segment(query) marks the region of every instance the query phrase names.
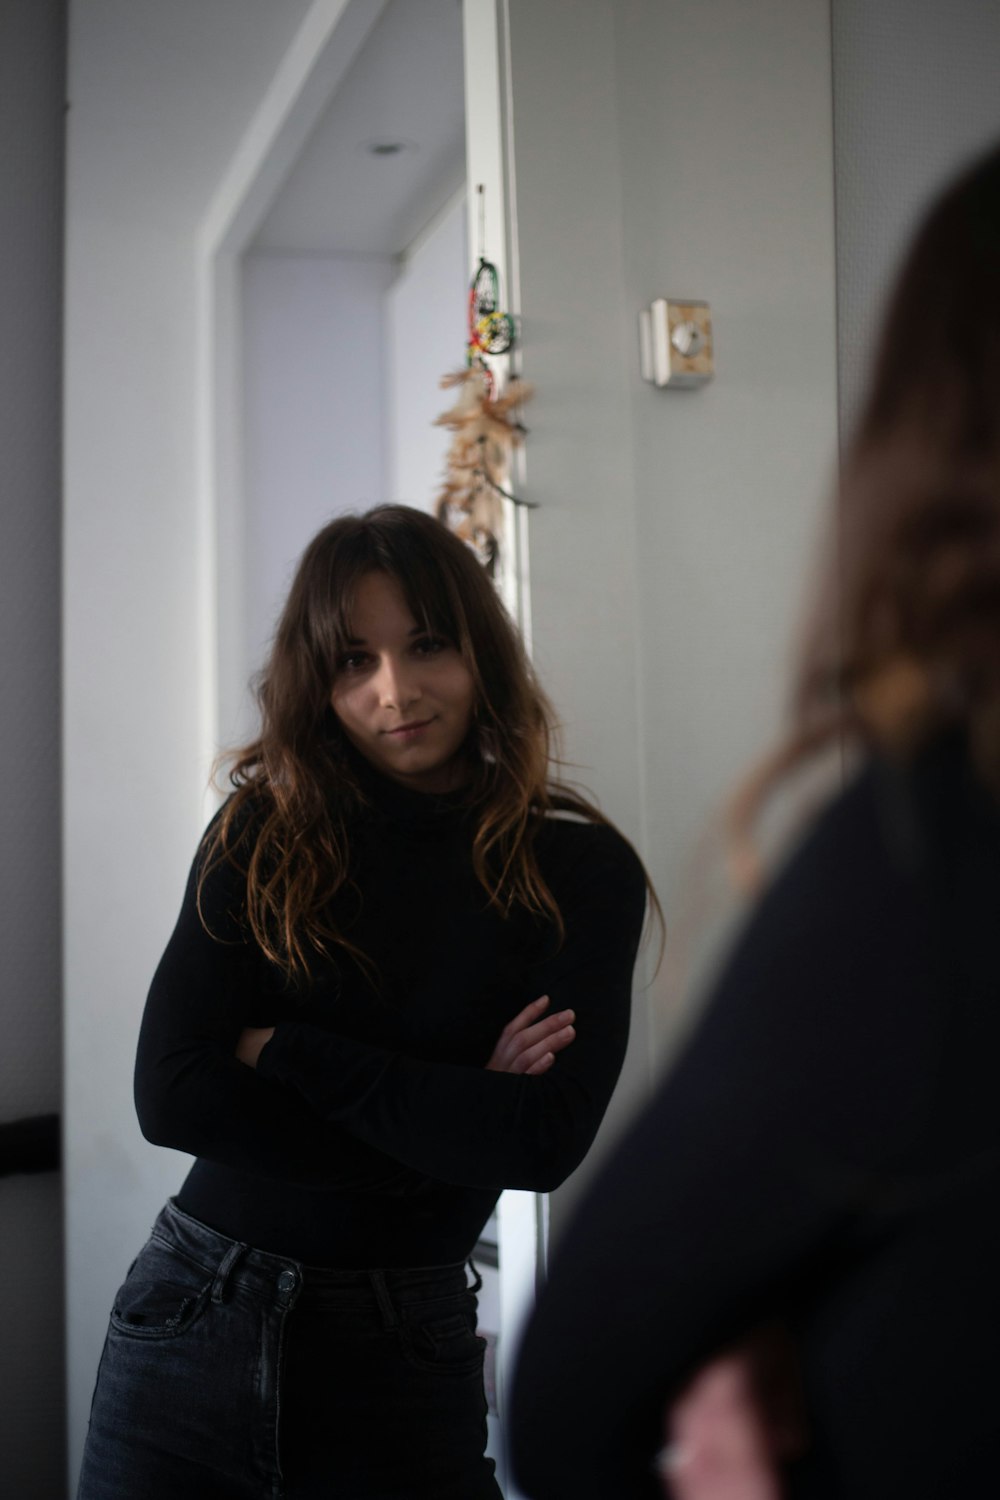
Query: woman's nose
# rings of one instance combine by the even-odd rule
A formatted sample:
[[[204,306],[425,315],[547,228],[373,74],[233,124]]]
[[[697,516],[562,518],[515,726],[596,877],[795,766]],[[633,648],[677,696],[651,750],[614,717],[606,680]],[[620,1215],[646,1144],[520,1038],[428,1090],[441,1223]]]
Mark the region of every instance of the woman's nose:
[[[419,698],[419,690],[411,669],[406,663],[386,658],[380,665],[378,685],[380,702],[383,707],[392,707],[401,712]]]

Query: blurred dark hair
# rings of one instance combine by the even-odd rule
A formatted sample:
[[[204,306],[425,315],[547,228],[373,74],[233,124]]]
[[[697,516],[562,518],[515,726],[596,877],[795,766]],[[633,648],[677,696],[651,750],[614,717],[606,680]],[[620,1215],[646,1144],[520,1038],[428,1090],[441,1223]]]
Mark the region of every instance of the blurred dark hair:
[[[910,244],[890,298],[864,408],[843,465],[834,533],[829,540],[815,615],[806,635],[794,686],[792,735],[776,754],[754,772],[734,799],[729,826],[736,839],[743,838],[773,785],[795,764],[837,735],[870,741],[905,756],[947,724],[964,726],[981,776],[1000,793],[1000,149],[995,148],[960,175],[931,206]]]
[[[349,880],[349,823],[366,799],[345,737],[330,704],[332,684],[352,636],[351,619],[360,580],[379,571],[397,581],[413,617],[431,633],[447,638],[460,651],[475,683],[474,722],[465,748],[469,773],[465,793],[474,824],[472,856],[476,875],[494,904],[505,914],[519,905],[562,926],[557,904],[540,871],[533,848],[540,815],[552,808],[570,811],[597,822],[608,821],[587,798],[550,778],[555,720],[516,631],[486,573],[469,548],[434,517],[407,507],[389,505],[335,520],[320,531],[302,556],[276,631],[270,658],[256,686],[262,725],[256,739],[227,757],[233,793],[205,841],[202,882],[220,859],[229,858],[247,871],[247,920],[258,945],[291,979],[308,973],[310,955],[343,948],[365,963],[338,924],[334,899]]]

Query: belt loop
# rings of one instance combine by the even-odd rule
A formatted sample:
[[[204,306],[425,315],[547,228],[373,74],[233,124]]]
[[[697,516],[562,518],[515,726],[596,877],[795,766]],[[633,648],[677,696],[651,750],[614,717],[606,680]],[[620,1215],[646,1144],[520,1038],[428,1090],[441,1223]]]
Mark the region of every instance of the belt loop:
[[[398,1320],[395,1308],[393,1304],[383,1270],[371,1270],[369,1274],[372,1286],[379,1309],[382,1315],[383,1325],[386,1329],[391,1329],[397,1326]]]
[[[468,1269],[471,1271],[473,1278],[472,1284],[466,1289],[475,1294],[482,1288],[483,1282],[482,1277],[471,1258],[467,1262]]]
[[[226,1286],[230,1276],[238,1263],[246,1253],[248,1247],[241,1243],[234,1243],[227,1252],[219,1266],[211,1289],[211,1300],[215,1303],[221,1303]]]

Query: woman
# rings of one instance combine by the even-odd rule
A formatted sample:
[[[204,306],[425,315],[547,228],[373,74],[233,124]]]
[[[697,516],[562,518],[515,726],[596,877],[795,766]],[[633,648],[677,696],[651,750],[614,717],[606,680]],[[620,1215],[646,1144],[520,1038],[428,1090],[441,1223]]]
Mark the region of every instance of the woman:
[[[346,1500],[477,1500],[500,1495],[484,1450],[483,1352],[464,1266],[502,1187],[550,1190],[583,1159],[623,1062],[632,971],[644,913],[646,877],[631,847],[586,800],[550,781],[550,711],[492,586],[471,552],[433,518],[405,508],[387,507],[327,525],[303,555],[260,686],[261,734],[233,760],[233,793],[206,833],[143,1016],[136,1072],[137,1113],[147,1138],[198,1157],[117,1295],[93,1405],[80,1500],[342,1496]]]
[[[749,831],[765,797],[817,748],[843,737],[861,753],[844,792],[823,811],[762,897],[685,1051],[583,1205],[525,1341],[513,1409],[515,1471],[532,1500],[621,1500],[670,1492],[685,1500],[778,1493],[769,1403],[747,1424],[749,1357],[729,1353],[765,1324],[781,1329],[797,1353],[773,1387],[784,1449],[800,1450],[783,1475],[788,1496],[936,1500],[995,1493],[1000,1472],[1000,1383],[995,1352],[1000,1318],[1000,1115],[996,1104],[1000,1038],[1000,153],[996,150],[945,193],[915,239],[890,307],[869,401],[844,475],[840,548],[830,548],[828,601],[801,664],[794,735],[734,801],[732,829],[737,868],[753,869]],[[665,1411],[674,1402],[676,1443],[657,1464]],[[799,1398],[806,1425],[788,1421]]]

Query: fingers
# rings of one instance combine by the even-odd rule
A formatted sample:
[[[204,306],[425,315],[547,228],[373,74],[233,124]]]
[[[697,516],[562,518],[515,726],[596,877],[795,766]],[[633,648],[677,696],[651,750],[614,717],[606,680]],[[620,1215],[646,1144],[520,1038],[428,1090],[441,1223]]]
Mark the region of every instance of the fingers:
[[[489,1069],[514,1073],[529,1073],[536,1076],[551,1067],[557,1054],[571,1044],[575,1037],[575,1013],[569,1009],[549,1015],[543,1014],[551,1001],[548,996],[542,996],[524,1008],[504,1029],[487,1065]]]
[[[514,1038],[538,1020],[550,1002],[549,997],[545,995],[532,1002],[527,1006],[505,1026],[501,1034],[501,1040],[508,1038]]]
[[[742,1357],[729,1355],[710,1362],[670,1410],[670,1443],[661,1463],[676,1500],[779,1500],[780,1486],[776,1467],[769,1453],[763,1420],[750,1389],[746,1365]]]
[[[526,1007],[506,1025],[500,1035],[498,1048],[513,1056],[530,1046],[563,1023],[559,1015],[546,1017],[542,1014],[549,1003],[549,996],[543,996]]]
[[[535,1063],[550,1055],[553,1062],[556,1055],[570,1045],[575,1038],[576,1032],[571,1020],[563,1022],[564,1018],[573,1016],[573,1012],[567,1011],[552,1019],[557,1029],[547,1029],[535,1037],[525,1033],[525,1045],[519,1049],[518,1056],[522,1066],[521,1071],[531,1072]]]
[[[575,1013],[571,1010],[565,1010],[546,1017],[534,1025],[523,1029],[512,1041],[519,1051],[529,1050],[548,1039],[552,1039],[568,1026],[572,1025],[575,1020]]]

